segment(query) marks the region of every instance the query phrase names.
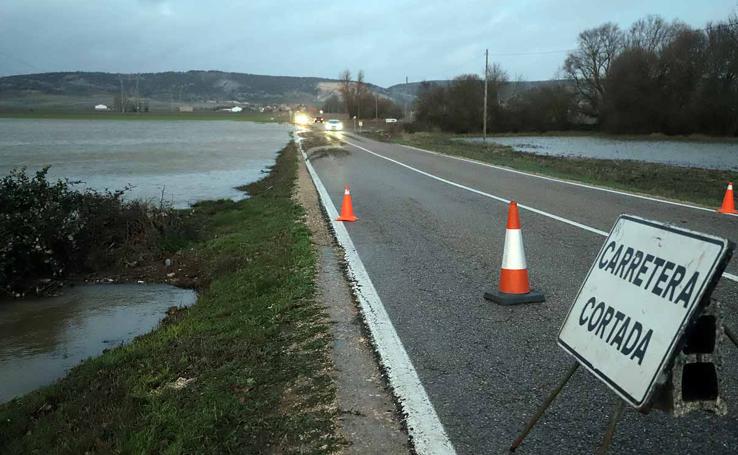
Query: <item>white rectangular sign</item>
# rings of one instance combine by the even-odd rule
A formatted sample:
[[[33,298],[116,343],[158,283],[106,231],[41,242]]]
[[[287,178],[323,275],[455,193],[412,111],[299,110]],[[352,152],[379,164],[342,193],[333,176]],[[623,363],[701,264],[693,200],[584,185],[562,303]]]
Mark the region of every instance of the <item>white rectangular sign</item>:
[[[687,325],[733,244],[728,240],[622,214],[618,219],[599,253],[562,325],[558,339],[559,346],[577,358],[579,362],[636,408],[644,407],[649,401],[660,373],[666,367]]]

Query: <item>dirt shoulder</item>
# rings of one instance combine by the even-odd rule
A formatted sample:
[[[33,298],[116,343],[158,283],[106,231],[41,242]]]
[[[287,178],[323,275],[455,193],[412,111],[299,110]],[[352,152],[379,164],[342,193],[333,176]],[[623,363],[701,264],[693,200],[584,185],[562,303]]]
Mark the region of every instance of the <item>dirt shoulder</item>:
[[[364,334],[360,315],[352,296],[349,284],[344,275],[340,249],[336,246],[321,207],[316,189],[310,177],[304,162],[299,162],[295,199],[305,208],[305,221],[311,232],[318,263],[317,275],[318,301],[322,302],[330,320],[330,328],[333,339],[331,354],[336,384],[336,397],[339,414],[337,426],[342,438],[348,443],[342,452],[350,454],[380,453],[385,454],[400,454],[409,453],[408,436],[403,429],[394,402],[378,367],[370,342]]]

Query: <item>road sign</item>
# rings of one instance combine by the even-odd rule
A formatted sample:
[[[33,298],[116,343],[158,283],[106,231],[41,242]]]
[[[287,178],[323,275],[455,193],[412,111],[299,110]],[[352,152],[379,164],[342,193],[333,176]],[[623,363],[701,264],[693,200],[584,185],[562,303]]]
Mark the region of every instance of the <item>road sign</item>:
[[[662,372],[667,366],[702,298],[711,291],[732,251],[734,244],[725,239],[627,215],[620,215],[599,253],[562,325],[558,339],[560,346],[634,407],[643,408],[648,404]]]

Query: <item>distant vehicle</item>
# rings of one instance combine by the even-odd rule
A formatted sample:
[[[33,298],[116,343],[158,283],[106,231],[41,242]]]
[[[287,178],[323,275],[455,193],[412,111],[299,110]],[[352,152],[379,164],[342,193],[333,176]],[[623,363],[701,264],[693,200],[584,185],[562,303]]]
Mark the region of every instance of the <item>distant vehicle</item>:
[[[325,125],[324,127],[326,131],[340,131],[344,129],[343,124],[340,120],[334,119],[330,119],[323,125]]]
[[[396,123],[399,121],[395,118],[386,118],[385,121],[385,123]]]
[[[325,122],[325,118],[321,116],[319,116],[314,119],[314,123],[323,123]]]
[[[94,106],[94,110],[97,111],[106,111],[109,109],[107,105],[101,104],[99,104]]]

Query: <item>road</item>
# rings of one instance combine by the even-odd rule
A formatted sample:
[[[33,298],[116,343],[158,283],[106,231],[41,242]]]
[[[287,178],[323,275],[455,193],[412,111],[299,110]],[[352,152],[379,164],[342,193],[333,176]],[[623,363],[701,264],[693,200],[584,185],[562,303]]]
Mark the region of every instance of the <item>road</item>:
[[[738,240],[738,218],[705,211],[565,184],[415,150],[411,148],[344,134],[346,152],[316,153],[310,160],[336,207],[340,207],[344,184],[350,184],[358,222],[346,226],[368,273],[448,435],[458,454],[503,453],[528,419],[565,372],[573,360],[556,345],[556,337],[564,316],[604,239],[601,231],[608,231],[619,214],[628,213]],[[611,453],[738,453],[738,349],[724,344],[723,395],[730,409],[726,418],[698,412],[678,419],[656,411],[644,416],[628,408],[619,425]],[[591,453],[599,445],[616,399],[606,386],[581,368],[517,453]],[[495,286],[503,249],[507,204],[490,196],[514,200],[537,211],[521,209],[521,219],[532,286],[545,292],[547,303],[512,307],[497,306],[481,298],[485,290]],[[738,294],[738,282],[723,278],[713,296],[724,302],[727,323],[738,328],[734,302]],[[728,267],[729,273],[738,274],[738,260]]]

